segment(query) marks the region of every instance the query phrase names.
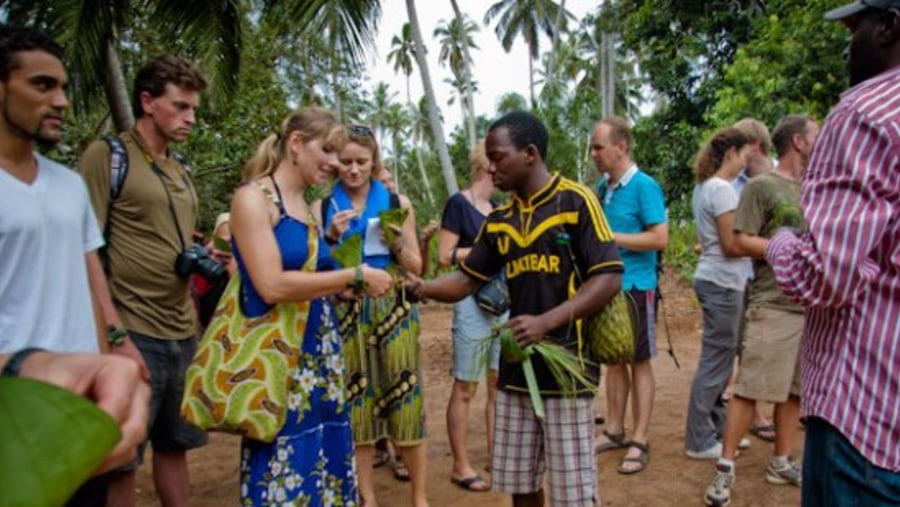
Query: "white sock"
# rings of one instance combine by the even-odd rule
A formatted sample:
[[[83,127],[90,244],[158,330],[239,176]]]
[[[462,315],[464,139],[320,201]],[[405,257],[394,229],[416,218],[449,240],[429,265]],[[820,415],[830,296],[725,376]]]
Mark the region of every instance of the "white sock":
[[[720,457],[717,462],[717,466],[727,467],[729,470],[733,472],[734,468],[734,464],[735,464],[733,460],[728,460],[724,458]]]
[[[773,456],[772,461],[773,465],[779,468],[785,467],[789,465],[789,456]]]

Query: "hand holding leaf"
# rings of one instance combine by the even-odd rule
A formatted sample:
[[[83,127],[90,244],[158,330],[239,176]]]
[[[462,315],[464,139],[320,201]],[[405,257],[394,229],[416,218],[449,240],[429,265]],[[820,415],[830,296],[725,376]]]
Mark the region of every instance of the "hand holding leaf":
[[[379,219],[381,224],[384,237],[386,244],[390,245],[394,245],[395,240],[402,239],[402,227],[409,215],[409,210],[404,208],[395,208],[379,212]]]

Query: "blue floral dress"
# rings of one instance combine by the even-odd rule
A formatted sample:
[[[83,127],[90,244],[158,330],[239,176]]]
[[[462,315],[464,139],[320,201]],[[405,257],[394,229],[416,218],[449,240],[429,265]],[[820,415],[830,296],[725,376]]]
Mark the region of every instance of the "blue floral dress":
[[[352,434],[345,399],[343,378],[344,370],[341,349],[341,339],[337,333],[332,307],[327,300],[321,298],[311,301],[305,326],[297,326],[303,337],[298,367],[294,373],[286,423],[272,443],[243,439],[241,454],[241,499],[243,506],[317,506],[352,507],[359,506]],[[318,257],[317,270],[330,269],[330,260],[324,256],[328,249],[315,238],[316,230],[286,214],[278,196],[275,201],[281,211],[281,218],[273,231],[281,251],[285,269],[302,269],[312,247]],[[268,309],[251,284],[242,286],[242,304],[247,315]],[[250,280],[236,247],[234,253],[243,280]]]

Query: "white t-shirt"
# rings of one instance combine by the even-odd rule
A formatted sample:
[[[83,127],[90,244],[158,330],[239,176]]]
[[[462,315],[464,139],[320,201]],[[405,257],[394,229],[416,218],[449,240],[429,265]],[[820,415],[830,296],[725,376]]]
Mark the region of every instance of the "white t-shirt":
[[[8,353],[30,346],[61,352],[77,352],[96,353],[99,349],[84,254],[104,245],[82,176],[35,153],[38,163],[38,176],[30,186],[0,168],[0,353]]]
[[[743,291],[747,280],[747,272],[750,266],[750,261],[747,257],[731,258],[724,256],[720,243],[716,218],[723,214],[737,209],[738,197],[730,182],[718,177],[712,177],[694,188],[692,199],[692,209],[702,250],[695,274],[695,279],[701,279],[729,289]]]

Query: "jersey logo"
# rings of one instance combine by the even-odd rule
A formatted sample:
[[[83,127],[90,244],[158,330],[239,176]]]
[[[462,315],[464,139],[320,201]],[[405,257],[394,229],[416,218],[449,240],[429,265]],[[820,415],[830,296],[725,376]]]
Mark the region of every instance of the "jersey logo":
[[[535,273],[560,274],[560,257],[556,255],[531,253],[533,254],[527,254],[506,263],[506,275],[508,280],[514,278],[523,273]]]
[[[510,240],[509,236],[498,236],[497,243],[498,249],[501,255],[505,255],[509,252]]]

